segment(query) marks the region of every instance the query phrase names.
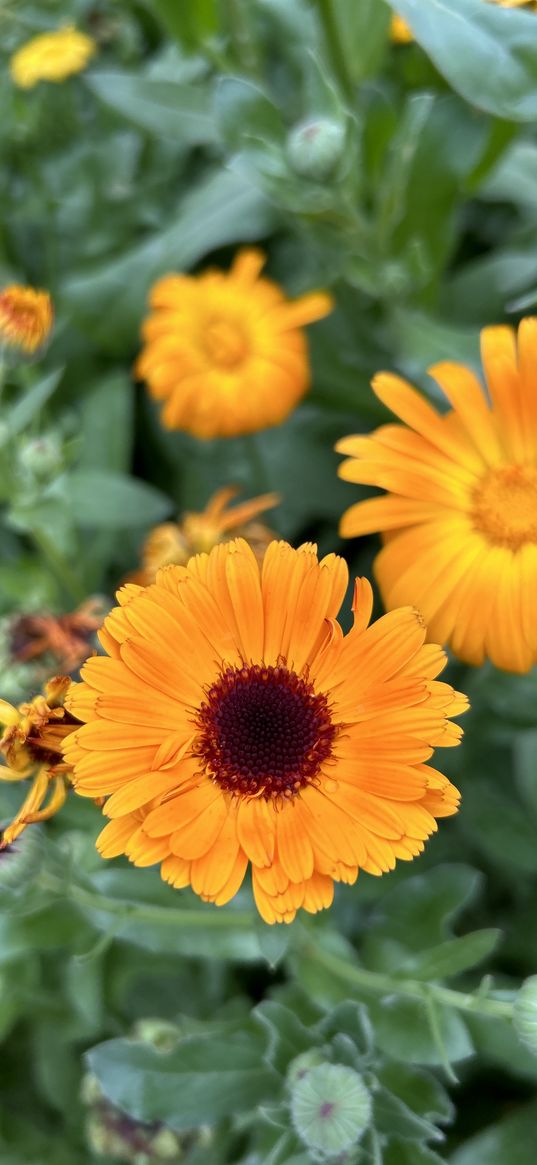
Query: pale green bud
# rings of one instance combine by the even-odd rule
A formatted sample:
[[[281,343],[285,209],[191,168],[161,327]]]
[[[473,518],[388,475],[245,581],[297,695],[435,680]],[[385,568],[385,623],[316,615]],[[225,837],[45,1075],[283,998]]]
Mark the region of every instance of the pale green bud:
[[[291,1094],[291,1114],[294,1127],[301,1140],[314,1154],[331,1158],[355,1146],[369,1125],[371,1117],[371,1097],[360,1075],[352,1069],[344,1066],[325,1062],[311,1069],[295,1082]]]
[[[18,463],[25,475],[35,480],[42,481],[51,480],[60,473],[63,463],[63,459],[61,442],[56,434],[50,433],[39,437],[25,438],[20,442],[17,453]]]
[[[343,157],[346,133],[344,125],[331,119],[319,117],[302,121],[293,127],[288,136],[286,150],[289,163],[293,170],[300,176],[322,182],[329,178]]]
[[[518,1038],[530,1052],[537,1056],[537,975],[534,975],[525,980],[515,998],[513,1012],[513,1024]]]
[[[325,1062],[323,1055],[320,1049],[314,1048],[302,1053],[290,1062],[287,1072],[286,1083],[292,1089],[296,1082],[306,1075],[311,1069]]]

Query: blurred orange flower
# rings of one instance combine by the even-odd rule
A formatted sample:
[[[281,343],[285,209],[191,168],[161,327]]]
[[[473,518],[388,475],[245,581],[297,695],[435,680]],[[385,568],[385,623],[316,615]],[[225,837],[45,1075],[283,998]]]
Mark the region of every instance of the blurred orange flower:
[[[52,656],[56,665],[64,672],[73,672],[92,652],[92,637],[102,624],[105,612],[103,600],[98,597],[92,597],[84,602],[74,611],[66,614],[56,615],[44,612],[21,614],[15,617],[10,624],[10,645],[12,659],[24,663],[48,655]]]
[[[48,292],[17,284],[13,284],[0,291],[0,348],[4,346],[11,349],[17,349],[28,355],[33,355],[48,339],[53,323],[53,310],[51,298]]]
[[[28,89],[33,88],[39,81],[62,82],[68,77],[82,71],[96,51],[96,44],[93,39],[71,25],[54,31],[36,36],[20,47],[10,59],[10,70],[13,81],[19,88]]]
[[[154,582],[159,568],[174,563],[184,566],[192,555],[209,551],[218,543],[228,541],[230,537],[240,535],[246,539],[260,561],[268,544],[275,536],[270,529],[261,522],[255,520],[260,514],[279,503],[279,495],[269,493],[231,507],[227,505],[239,492],[237,488],[229,486],[217,491],[202,512],[186,512],[179,523],[165,523],[154,528],[146,539],[142,551],[142,567],[130,576],[130,580],[144,586]]]
[[[146,381],[151,395],[163,403],[162,422],[166,428],[188,431],[198,438],[231,437],[282,423],[309,388],[310,376],[306,342],[302,326],[326,316],[332,309],[332,299],[324,292],[313,292],[290,302],[277,284],[259,276],[266,259],[260,250],[244,249],[238,253],[228,274],[212,268],[197,276],[169,274],[156,282],[150,293],[151,313],[142,327],[144,346],[136,364],[136,374]]]

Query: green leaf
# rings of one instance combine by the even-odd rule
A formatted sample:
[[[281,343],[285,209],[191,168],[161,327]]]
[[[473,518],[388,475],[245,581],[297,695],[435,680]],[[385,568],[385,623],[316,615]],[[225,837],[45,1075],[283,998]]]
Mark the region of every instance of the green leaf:
[[[407,1140],[418,1141],[427,1139],[442,1140],[442,1134],[433,1123],[414,1113],[410,1107],[395,1094],[381,1086],[373,1092],[373,1121],[376,1129],[381,1133],[391,1136],[397,1136]]]
[[[381,899],[369,929],[369,933],[379,932],[386,933],[392,941],[399,941],[402,946],[419,954],[434,943],[442,943],[450,929],[450,924],[477,895],[482,881],[481,875],[470,867],[462,865],[441,865],[425,873],[407,878],[400,884],[387,891]]]
[[[262,1003],[255,1009],[253,1014],[265,1030],[269,1040],[267,1056],[270,1062],[281,1074],[285,1073],[291,1060],[316,1044],[316,1036],[298,1020],[289,1009],[274,1001],[269,1000]]]
[[[450,1156],[448,1165],[507,1165],[534,1165],[537,1123],[537,1101],[520,1107],[501,1121],[492,1125],[467,1141]]]
[[[419,1000],[407,999],[391,996],[382,1000],[372,999],[368,1001],[368,1010],[375,1032],[377,1046],[387,1054],[410,1064],[433,1065],[444,1065],[446,1056],[451,1063],[468,1058],[472,1053],[473,1047],[465,1025],[458,1013],[445,1007],[437,1007],[437,1019],[443,1050],[439,1046],[430,1029],[429,1021],[424,1003]]]
[[[517,121],[534,121],[537,115],[537,91],[535,87],[537,68],[537,46],[533,12],[505,11],[481,0],[400,0],[387,0],[390,7],[408,21],[417,40],[452,86],[473,105],[499,117]]]
[[[124,371],[115,371],[90,385],[80,404],[80,426],[83,438],[78,464],[80,468],[95,470],[102,469],[124,473],[130,468],[133,428],[134,386]]]
[[[383,1152],[383,1165],[445,1165],[445,1158],[441,1158],[438,1154],[425,1145],[414,1142],[407,1142],[394,1138]]]
[[[414,1112],[436,1124],[450,1123],[454,1116],[454,1107],[447,1092],[432,1073],[397,1062],[389,1061],[384,1063],[378,1072],[378,1076],[384,1086],[394,1093]]]
[[[331,0],[331,7],[347,69],[349,75],[355,83],[359,83],[376,72],[387,49],[388,42],[389,14],[385,5],[376,0]]]
[[[173,223],[146,241],[124,252],[120,258],[100,264],[90,273],[68,278],[63,291],[73,310],[105,351],[124,354],[125,345],[131,345],[142,316],[149,287],[156,278],[171,270],[185,270],[213,249],[240,240],[259,239],[269,228],[273,214],[263,196],[236,174],[218,169],[191,188],[174,215]]]
[[[466,820],[471,831],[473,845],[479,847],[496,866],[523,874],[537,874],[537,821],[531,818],[513,794],[492,785],[489,780],[478,778],[468,782],[465,793]]]
[[[215,112],[216,120],[223,138],[232,149],[238,149],[245,136],[267,141],[283,144],[285,137],[285,129],[281,115],[276,106],[262,89],[244,78],[231,76],[226,76],[219,79],[215,91]]]
[[[212,144],[216,138],[209,91],[201,86],[181,84],[138,74],[94,72],[85,78],[86,83],[101,101],[134,124],[158,137],[163,137],[185,146]]]
[[[127,527],[149,526],[158,522],[168,515],[172,507],[171,502],[156,488],[138,479],[103,469],[81,469],[72,471],[64,477],[65,498],[73,519],[80,527],[99,529],[119,529]]]
[[[57,369],[47,375],[28,390],[26,390],[21,398],[11,409],[8,415],[8,423],[11,434],[22,431],[43,407],[56,389],[62,377],[63,369]]]
[[[517,139],[511,144],[487,179],[479,188],[479,197],[496,201],[512,202],[516,205],[533,212],[537,211],[537,146],[534,142]]]
[[[231,1115],[250,1111],[263,1102],[271,1100],[279,1077],[262,1062],[259,1042],[252,1031],[241,1030],[220,1037],[211,1032],[183,1038],[171,1052],[164,1053],[144,1044],[124,1039],[112,1040],[99,1045],[87,1054],[88,1067],[97,1076],[108,1100],[137,1120],[146,1122],[163,1121],[173,1129],[180,1130],[213,1123]]]
[[[493,952],[501,938],[502,931],[491,928],[477,931],[461,937],[455,938],[405,959],[398,965],[397,974],[428,981],[449,978],[471,968],[483,961]]]
[[[194,3],[186,3],[175,0],[149,0],[149,7],[154,10],[171,36],[177,40],[181,46],[188,48],[201,47],[218,32],[218,10],[216,0],[198,0]]]

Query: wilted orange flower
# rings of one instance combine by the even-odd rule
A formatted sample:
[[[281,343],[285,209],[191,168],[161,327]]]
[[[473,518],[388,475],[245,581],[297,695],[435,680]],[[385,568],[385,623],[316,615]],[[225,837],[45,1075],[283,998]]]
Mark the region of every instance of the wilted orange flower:
[[[102,624],[104,613],[103,600],[95,596],[82,603],[75,611],[61,615],[54,615],[46,612],[38,613],[20,614],[10,623],[11,657],[19,662],[25,662],[45,656],[52,656],[57,666],[64,672],[73,672],[91,652],[91,642],[95,633]]]
[[[19,87],[25,89],[33,88],[39,81],[62,82],[68,77],[82,71],[96,51],[96,44],[94,40],[70,25],[54,31],[36,36],[19,48],[10,59],[10,70],[13,81]]]
[[[442,362],[429,369],[453,408],[441,416],[418,392],[398,376],[381,372],[372,383],[375,393],[406,425],[384,425],[370,436],[348,437],[338,443],[338,450],[350,456],[339,469],[344,479],[387,489],[388,494],[353,505],[342,518],[341,533],[346,538],[382,530],[386,544],[376,560],[375,571],[386,606],[392,608],[411,600],[421,609],[433,640],[450,643],[456,656],[478,666],[486,656],[506,671],[527,672],[537,660],[537,407],[535,389],[537,370],[537,319],[525,319],[518,329],[518,348],[512,327],[489,327],[481,333],[482,356],[491,404],[475,374],[461,364]]]
[[[65,695],[71,681],[68,676],[58,676],[47,683],[42,694],[16,708],[6,701],[0,699],[0,724],[4,725],[4,733],[0,740],[0,752],[7,762],[7,767],[0,767],[0,780],[15,781],[33,777],[31,788],[15,818],[3,832],[0,842],[0,850],[8,846],[21,834],[28,824],[48,819],[63,805],[66,796],[69,768],[62,755],[62,743],[78,722],[63,706]]]
[[[179,523],[165,523],[154,528],[146,539],[142,552],[142,568],[130,576],[130,581],[145,585],[154,582],[158,569],[172,563],[183,565],[195,554],[209,551],[218,543],[229,540],[233,533],[244,537],[261,561],[268,543],[276,536],[262,523],[255,520],[259,514],[277,505],[280,499],[277,494],[266,494],[229,508],[228,503],[240,492],[234,487],[225,487],[215,493],[203,512],[186,512]]]
[[[392,16],[390,26],[390,35],[392,40],[396,43],[409,43],[414,39],[412,31],[404,18],[394,13]],[[533,10],[535,7],[535,0],[488,0],[488,2],[497,4],[506,8],[525,7]]]
[[[291,921],[300,906],[312,913],[331,904],[334,881],[354,882],[360,868],[377,875],[420,853],[428,836],[437,828],[435,818],[456,812],[459,794],[446,778],[427,764],[435,746],[457,745],[461,731],[447,719],[465,710],[466,699],[435,678],[446,663],[443,651],[435,646],[424,646],[425,626],[413,607],[390,613],[369,628],[373,594],[365,579],[356,584],[354,629],[345,637],[336,619],[349,578],[345,562],[332,553],[318,563],[315,547],[270,543],[261,570],[247,542],[237,539],[191,559],[186,567],[172,565],[160,570],[155,584],[145,589],[129,584],[118,593],[119,606],[107,617],[100,639],[109,657],[92,658],[82,667],[83,683],[71,687],[66,705],[84,724],[64,742],[66,760],[74,766],[73,784],[81,796],[107,796],[104,812],[111,819],[96,843],[104,858],[124,853],[138,866],[161,863],[162,878],[177,887],[191,886],[203,899],[222,905],[237,893],[250,861],[256,905],[266,922]]]
[[[34,354],[48,339],[53,323],[53,311],[51,298],[48,292],[15,284],[7,287],[0,291],[0,347],[15,348],[28,355]]]
[[[259,250],[244,249],[239,252],[228,274],[212,268],[197,276],[169,274],[155,283],[150,294],[151,313],[141,329],[145,344],[136,364],[137,375],[146,381],[152,397],[163,402],[162,421],[166,428],[185,430],[200,438],[241,435],[281,423],[308,390],[310,377],[306,342],[302,326],[326,316],[332,309],[332,300],[325,292],[314,292],[289,302],[277,284],[259,276],[266,259]]]

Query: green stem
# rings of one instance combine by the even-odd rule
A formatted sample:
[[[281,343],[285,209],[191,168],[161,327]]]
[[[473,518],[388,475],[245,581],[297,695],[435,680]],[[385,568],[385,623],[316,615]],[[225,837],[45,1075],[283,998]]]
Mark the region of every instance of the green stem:
[[[41,874],[39,881],[40,888],[67,898],[81,907],[122,917],[124,920],[162,924],[175,927],[205,928],[221,930],[231,926],[245,930],[254,930],[255,919],[252,911],[215,911],[173,908],[149,904],[132,903],[127,900],[115,899],[103,894],[86,889],[75,883],[65,883],[59,878],[46,871]]]
[[[396,995],[421,1000],[426,1006],[428,1000],[461,1011],[498,1018],[511,1019],[513,1014],[513,1005],[511,1001],[480,997],[479,994],[469,994],[445,987],[439,984],[410,979],[402,979],[385,973],[372,971],[352,964],[342,957],[330,953],[321,947],[308,944],[307,957],[317,963],[341,981],[355,988],[378,995]]]
[[[320,17],[329,52],[332,59],[333,66],[337,75],[343,95],[350,104],[354,105],[354,85],[348,69],[346,58],[342,47],[339,30],[334,12],[332,0],[318,0]]]
[[[34,528],[30,532],[33,540],[50,567],[52,572],[73,601],[78,604],[84,600],[87,596],[86,590],[76,574],[58,550],[52,539],[40,529]]]

